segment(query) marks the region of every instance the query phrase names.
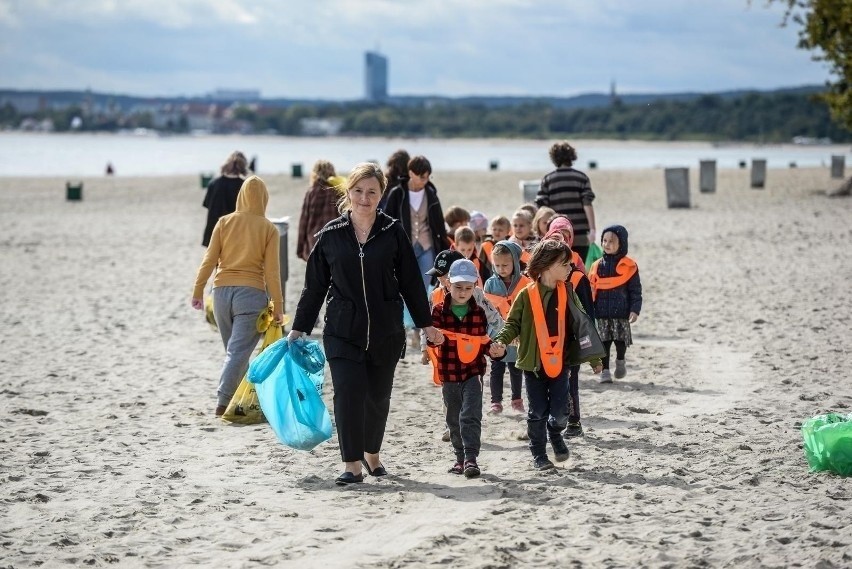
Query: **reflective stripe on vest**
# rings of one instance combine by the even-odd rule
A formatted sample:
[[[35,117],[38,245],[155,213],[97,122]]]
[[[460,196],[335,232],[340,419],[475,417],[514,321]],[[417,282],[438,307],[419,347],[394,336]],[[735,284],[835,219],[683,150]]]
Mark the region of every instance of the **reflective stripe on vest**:
[[[575,293],[580,282],[584,275],[579,269],[574,269],[571,273],[569,279],[570,283],[571,283]]]
[[[443,329],[439,329],[444,336],[448,339],[453,340],[457,343],[457,352],[460,362],[467,364],[473,362],[479,354],[481,345],[487,344],[491,339],[487,336],[475,336],[448,331]]]
[[[616,275],[611,277],[599,277],[597,272],[599,267],[600,259],[594,262],[589,272],[588,276],[592,290],[592,297],[595,301],[598,290],[611,290],[626,284],[638,270],[636,263],[628,257],[622,257],[619,261],[616,267]]]
[[[485,293],[486,298],[496,307],[505,321],[513,303],[520,291],[527,287],[532,281],[529,277],[522,274],[515,286],[514,291],[507,296],[505,296],[489,293]]]
[[[429,346],[427,349],[427,355],[433,367],[433,383],[438,386],[442,385],[442,381],[439,374],[438,369],[438,359],[437,348]]]
[[[557,336],[550,336],[545,317],[545,311],[538,283],[532,283],[527,287],[536,331],[536,337],[543,369],[548,377],[555,378],[559,375],[563,367],[563,350],[566,334],[567,289],[564,282],[558,281],[554,292],[557,296]]]

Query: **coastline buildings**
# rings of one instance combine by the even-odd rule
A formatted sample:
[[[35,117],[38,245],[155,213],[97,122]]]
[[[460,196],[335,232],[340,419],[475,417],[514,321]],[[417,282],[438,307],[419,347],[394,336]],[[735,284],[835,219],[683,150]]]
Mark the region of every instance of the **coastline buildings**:
[[[378,102],[386,100],[388,96],[388,59],[384,56],[376,52],[365,52],[365,100],[373,102]]]

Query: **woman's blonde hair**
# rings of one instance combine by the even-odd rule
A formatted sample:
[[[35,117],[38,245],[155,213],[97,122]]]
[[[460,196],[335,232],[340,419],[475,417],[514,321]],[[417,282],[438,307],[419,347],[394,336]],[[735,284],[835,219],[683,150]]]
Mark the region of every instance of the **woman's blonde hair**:
[[[379,183],[382,195],[385,191],[387,186],[387,179],[380,166],[372,162],[364,162],[355,166],[350,173],[346,184],[334,187],[340,196],[337,203],[338,211],[342,213],[351,208],[351,202],[349,198],[349,191],[362,181],[369,178],[375,178]]]
[[[549,240],[545,240],[536,244],[531,251],[531,256],[526,271],[529,277],[534,280],[538,280],[543,272],[556,263],[572,259],[572,253],[570,248],[563,241]]]
[[[310,185],[314,186],[319,180],[326,181],[331,177],[336,175],[335,167],[330,161],[324,160],[317,160],[314,164],[310,176]]]
[[[237,176],[244,177],[248,174],[248,161],[245,155],[239,151],[233,151],[227,158],[221,167],[221,175]]]

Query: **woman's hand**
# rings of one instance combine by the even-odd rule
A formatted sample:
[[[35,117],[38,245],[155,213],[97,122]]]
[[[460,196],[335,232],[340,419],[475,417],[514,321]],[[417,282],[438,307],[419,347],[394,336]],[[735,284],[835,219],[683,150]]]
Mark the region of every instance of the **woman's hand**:
[[[424,328],[425,333],[426,335],[427,341],[435,345],[441,345],[444,341],[444,335],[435,327],[430,326]]]
[[[638,318],[639,315],[638,314],[634,312],[630,312],[629,317],[628,319],[630,323],[635,323]]]
[[[300,331],[293,329],[288,333],[287,337],[288,343],[291,343],[304,336],[304,333]]]
[[[283,312],[279,311],[275,311],[273,315],[273,317],[274,321],[277,325],[282,326],[284,325],[284,316]]]
[[[192,298],[191,301],[191,307],[197,310],[202,310],[204,307],[204,302],[202,298]]]

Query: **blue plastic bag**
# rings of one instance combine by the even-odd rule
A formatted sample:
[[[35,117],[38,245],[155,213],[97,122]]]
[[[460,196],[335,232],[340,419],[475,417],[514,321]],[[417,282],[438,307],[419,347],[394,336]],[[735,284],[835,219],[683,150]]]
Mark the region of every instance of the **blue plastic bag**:
[[[256,390],[263,413],[279,440],[285,445],[298,450],[310,450],[319,444],[331,438],[332,430],[330,415],[321,398],[325,357],[318,342],[299,340],[289,344],[285,338],[270,346],[249,365],[248,380],[256,385]]]

